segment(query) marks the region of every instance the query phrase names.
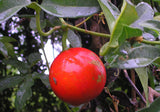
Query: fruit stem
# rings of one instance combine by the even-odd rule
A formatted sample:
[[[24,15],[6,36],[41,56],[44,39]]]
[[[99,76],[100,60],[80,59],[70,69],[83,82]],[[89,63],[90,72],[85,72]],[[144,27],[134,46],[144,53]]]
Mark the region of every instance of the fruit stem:
[[[61,28],[61,26],[56,26],[52,28],[52,29],[47,32],[43,32],[41,28],[40,21],[40,13],[41,9],[40,8],[35,10],[36,12],[36,16],[35,14],[36,20],[37,29],[39,33],[39,34],[43,36],[47,36],[51,35],[52,32]]]
[[[63,32],[62,43],[62,49],[63,51],[67,49],[68,47],[67,46],[67,42],[66,42],[68,35],[68,30],[66,29],[65,28]]]
[[[46,62],[46,64],[49,71],[49,68],[50,70],[49,65],[46,54],[44,49],[44,45],[42,36],[40,36],[41,44],[42,49]]]
[[[101,33],[88,30],[87,30],[80,28],[77,27],[69,24],[65,22],[63,18],[59,18],[63,25],[64,25],[69,28],[73,30],[77,30],[77,31],[81,32],[92,35],[103,37],[109,38],[111,35],[109,34]]]

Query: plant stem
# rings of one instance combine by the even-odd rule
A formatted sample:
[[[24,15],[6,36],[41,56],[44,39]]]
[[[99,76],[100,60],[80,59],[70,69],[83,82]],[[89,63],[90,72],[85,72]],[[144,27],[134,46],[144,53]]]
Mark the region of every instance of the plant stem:
[[[108,88],[106,87],[103,89],[107,92],[105,93],[108,93],[111,98],[116,112],[119,112],[118,109],[119,100],[117,99],[113,96],[111,94]]]
[[[135,73],[134,69],[131,69],[131,79],[134,85],[135,85]],[[136,92],[134,88],[132,86],[132,98],[133,102],[136,102]]]
[[[141,36],[134,38],[135,41],[142,43],[154,45],[160,45],[160,41],[150,41],[146,40]]]
[[[149,41],[144,39],[140,42],[147,44],[156,45],[160,45],[160,41]]]
[[[79,23],[80,24],[74,25],[77,27],[81,25],[90,19],[93,15],[90,16],[86,18],[86,19]]]
[[[142,94],[140,92],[132,81],[128,75],[128,74],[127,70],[123,70],[125,74],[125,76],[135,90],[140,97],[144,103],[145,105],[146,103],[146,101]]]
[[[67,49],[67,45],[66,41],[68,36],[68,32],[67,29],[63,29],[65,30],[67,30],[63,32],[62,43],[62,49],[63,51]]]
[[[134,104],[134,109],[137,110],[138,106],[137,104],[136,93],[135,89],[132,87],[132,91],[131,89],[132,93],[131,91],[132,100],[135,105]],[[131,79],[134,85],[136,84],[135,77],[135,70],[133,69],[131,69]]]
[[[50,69],[49,66],[49,65],[46,54],[44,49],[44,45],[42,36],[40,36],[41,43],[42,49],[46,62],[48,70]]]
[[[40,21],[40,13],[41,9],[37,9],[36,12],[36,21],[37,29],[40,35],[45,36],[49,36],[52,32],[61,28],[61,26],[56,26],[52,28],[52,29],[47,32],[43,32],[41,28]]]
[[[80,32],[86,33],[92,35],[103,37],[109,38],[110,36],[110,34],[100,33],[92,31],[87,30],[80,28],[77,27],[69,24],[65,22],[63,18],[60,18],[60,20],[62,23],[64,25],[69,28],[73,30],[76,30]]]
[[[63,27],[67,27],[73,30],[77,30],[77,31],[89,34],[97,36],[109,38],[111,36],[108,34],[100,33],[92,31],[87,30],[80,28],[79,28],[76,26],[71,25],[65,22],[63,18],[59,18],[63,25],[61,26],[56,26],[52,28],[52,29],[47,32],[43,32],[40,25],[40,13],[41,9],[37,9],[36,12],[36,21],[37,29],[40,35],[44,36],[48,36],[54,31],[59,29]],[[90,18],[89,16],[87,20]]]

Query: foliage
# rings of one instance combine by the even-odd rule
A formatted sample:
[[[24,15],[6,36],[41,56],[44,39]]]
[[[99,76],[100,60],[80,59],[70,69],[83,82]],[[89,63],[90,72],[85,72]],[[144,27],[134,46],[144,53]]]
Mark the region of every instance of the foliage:
[[[159,98],[149,105],[149,100],[144,101],[146,107],[145,109],[137,108],[135,103],[129,99],[131,98],[141,103],[142,93],[144,90],[145,95],[149,96],[153,95],[147,90],[148,86],[155,87],[159,84],[160,66],[160,40],[159,35],[160,27],[160,21],[159,17],[160,13],[160,2],[157,0],[146,0],[142,2],[144,0],[123,0],[123,2],[117,1],[112,2],[108,0],[33,0],[0,0],[0,79],[0,111],[53,111],[57,112],[66,110],[67,111],[93,111],[97,110],[102,111],[128,111],[134,111],[138,109],[142,109],[139,111],[158,111],[160,110],[157,105],[160,100]],[[95,99],[91,101],[89,106],[84,105],[78,107],[74,107],[63,102],[57,98],[50,88],[48,77],[45,71],[50,68],[46,56],[44,46],[49,39],[51,39],[53,43],[62,43],[63,51],[69,47],[85,47],[94,51],[98,50],[97,54],[104,58],[107,74],[106,89]],[[41,48],[45,57],[46,65],[41,58],[40,50]],[[126,69],[128,74],[132,77],[132,81],[124,74]],[[133,77],[133,68],[136,72],[136,81]],[[133,87],[137,87],[136,91],[131,89],[129,82]],[[134,92],[140,92],[139,96],[133,96]],[[67,45],[67,39],[70,43],[70,46]],[[103,39],[103,47],[101,44],[101,39]],[[78,25],[74,24],[78,21],[80,21]],[[105,29],[100,33],[100,29]]]

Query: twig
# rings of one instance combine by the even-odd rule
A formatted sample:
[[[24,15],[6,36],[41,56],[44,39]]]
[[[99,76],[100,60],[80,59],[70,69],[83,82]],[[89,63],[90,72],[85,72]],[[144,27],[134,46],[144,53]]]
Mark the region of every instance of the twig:
[[[146,104],[146,101],[142,94],[140,92],[130,78],[128,74],[127,70],[123,70],[125,74],[125,76],[135,90],[145,104]]]
[[[135,104],[134,109],[137,110],[138,105],[137,105],[136,92],[134,88],[132,86],[132,93],[131,91],[132,100],[134,103]],[[135,70],[133,68],[131,71],[131,79],[134,85],[135,85],[136,81],[135,80]]]
[[[38,33],[42,36],[48,36],[52,33],[54,33],[52,32],[61,28],[61,26],[56,26],[52,28],[52,29],[47,32],[43,32],[41,28],[40,21],[40,13],[41,9],[38,10],[37,8],[36,13],[36,22]]]
[[[156,45],[160,45],[160,41],[149,41],[144,39],[140,42],[147,44]]]
[[[111,98],[113,102],[114,107],[116,112],[118,112],[118,108],[119,100],[114,97],[116,96],[112,95],[111,94],[108,88],[106,87],[104,88],[106,93],[108,93]]]
[[[78,27],[90,19],[93,15],[92,15],[88,17],[78,24],[74,26]]]
[[[154,45],[160,45],[160,41],[150,41],[146,40],[141,36],[134,38],[134,40],[139,42],[142,43]]]
[[[69,24],[65,22],[63,18],[59,18],[62,23],[64,26],[62,27],[67,27],[73,30],[77,30],[77,31],[81,32],[92,35],[103,37],[110,38],[111,35],[109,34],[101,33],[88,30],[87,30],[80,28],[77,27]]]
[[[44,45],[43,41],[44,43],[43,38],[44,37],[40,36],[41,44],[42,49],[46,62],[46,64],[49,71],[50,67],[49,69],[49,63],[47,58],[46,53],[44,49]]]
[[[132,86],[132,99],[135,103],[136,101],[136,92],[134,88]],[[131,79],[134,85],[135,85],[135,72],[132,68],[131,73]]]

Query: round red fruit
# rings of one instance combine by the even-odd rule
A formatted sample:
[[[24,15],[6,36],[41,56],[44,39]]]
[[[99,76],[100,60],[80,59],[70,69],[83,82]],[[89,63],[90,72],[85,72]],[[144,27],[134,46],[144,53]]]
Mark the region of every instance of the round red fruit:
[[[69,49],[64,51],[59,54],[55,59],[52,64],[50,68],[49,79],[51,87],[54,93],[63,101],[76,106],[88,102],[98,96],[102,91],[105,85],[106,79],[106,71],[104,65],[98,56],[93,52],[85,48],[71,48]]]

